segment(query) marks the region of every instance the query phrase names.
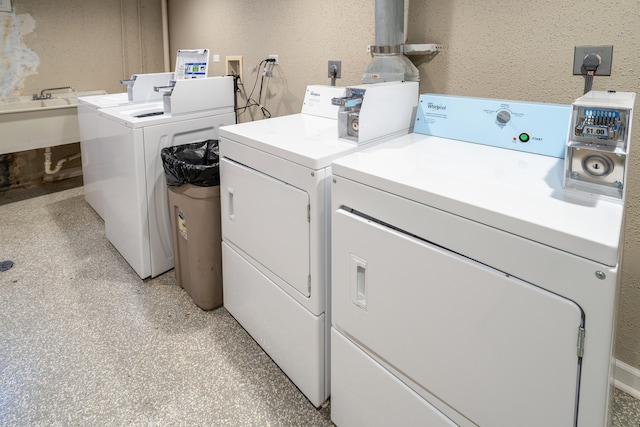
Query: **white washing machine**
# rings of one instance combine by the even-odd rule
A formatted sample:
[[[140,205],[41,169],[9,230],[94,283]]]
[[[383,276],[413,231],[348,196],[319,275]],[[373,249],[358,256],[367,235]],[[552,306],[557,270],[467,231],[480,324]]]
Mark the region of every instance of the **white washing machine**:
[[[178,80],[164,96],[164,100],[156,103],[107,108],[99,111],[100,144],[105,174],[104,187],[105,210],[104,215],[106,236],[141,278],[154,277],[174,267],[166,183],[160,152],[162,148],[217,138],[220,126],[235,124],[233,77],[213,77],[192,80]]]
[[[564,149],[570,106],[421,95],[415,130],[440,136],[413,133],[342,158],[333,163],[331,415],[338,427],[403,425],[512,427],[516,426],[606,426],[611,385],[616,301],[623,239],[624,199],[563,188]],[[622,111],[627,121],[622,132],[627,142],[631,129],[633,98],[622,107],[601,109]],[[465,141],[441,137],[448,133],[469,138]],[[586,162],[585,168],[600,174],[600,168]],[[458,115],[455,103],[469,104]],[[596,146],[603,140],[594,139],[589,143]]]
[[[164,86],[168,85],[174,73],[151,73],[147,74],[133,75],[130,81],[122,82],[128,85],[128,91],[121,93],[78,97],[78,115],[83,177],[83,182],[85,199],[89,204],[100,216],[104,218],[104,199],[102,187],[104,168],[102,162],[104,156],[101,150],[101,145],[97,143],[100,136],[98,129],[98,111],[104,108],[120,106],[136,103],[158,102],[162,100],[162,93],[153,90],[155,86]]]
[[[342,108],[331,104],[333,98],[341,100],[350,89],[309,85],[301,113],[265,120],[224,127],[220,130],[221,188],[224,306],[254,338],[315,406],[319,406],[329,397],[329,330],[330,324],[329,291],[330,163],[337,158],[362,148],[356,141],[338,139],[338,116]],[[382,122],[388,125],[383,131],[396,136],[410,131],[418,97],[418,83],[368,85],[361,109],[377,110],[381,114],[374,119],[373,115],[360,117],[360,127],[367,128],[370,121],[378,128]],[[368,133],[369,139],[358,142],[365,144],[385,139],[384,132],[374,136]]]

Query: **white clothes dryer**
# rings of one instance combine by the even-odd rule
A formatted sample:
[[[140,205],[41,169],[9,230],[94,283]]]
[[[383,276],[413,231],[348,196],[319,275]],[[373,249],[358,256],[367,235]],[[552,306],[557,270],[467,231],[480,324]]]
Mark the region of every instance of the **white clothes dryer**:
[[[511,427],[516,426],[606,426],[611,384],[615,315],[623,237],[624,202],[590,193],[576,194],[563,189],[564,146],[570,107],[507,101],[469,99],[475,106],[450,125],[453,132],[467,132],[470,142],[416,133],[410,134],[336,160],[333,164],[332,209],[332,419],[339,427],[402,425]],[[421,96],[415,129],[433,133],[441,120],[451,119],[454,102],[466,102],[460,97]],[[539,150],[560,156],[535,154]]]
[[[174,267],[166,181],[160,153],[162,148],[217,138],[220,126],[235,124],[233,77],[213,77],[199,79],[176,81],[172,91],[164,94],[164,100],[156,103],[107,108],[99,111],[100,146],[102,151],[105,174],[104,187],[105,208],[104,215],[106,236],[141,278],[154,277]],[[174,96],[180,105],[173,105],[173,111],[181,111],[181,114],[164,114],[167,104],[172,104]]]
[[[356,151],[375,140],[384,140],[384,133],[363,142],[363,146],[338,138],[338,105],[331,105],[332,99],[343,97],[348,89],[322,86],[308,86],[301,113],[271,119],[228,126],[220,129],[222,237],[224,305],[315,406],[319,406],[329,397],[329,336],[330,318],[329,295],[330,163],[337,158]],[[396,135],[409,133],[418,98],[418,83],[368,85],[366,103],[380,105],[381,123],[387,114],[393,114],[400,127],[388,126],[385,131]]]

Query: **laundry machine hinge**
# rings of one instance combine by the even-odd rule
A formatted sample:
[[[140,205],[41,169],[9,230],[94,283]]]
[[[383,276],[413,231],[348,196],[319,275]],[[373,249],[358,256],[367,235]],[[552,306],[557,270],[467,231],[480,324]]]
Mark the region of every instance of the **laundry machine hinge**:
[[[582,358],[584,354],[584,347],[585,331],[584,327],[580,326],[578,330],[578,339],[577,350],[577,354],[579,358]]]
[[[310,204],[308,204],[307,207],[307,221],[310,222]]]
[[[312,276],[308,275],[308,293],[310,296],[311,292],[311,277]]]

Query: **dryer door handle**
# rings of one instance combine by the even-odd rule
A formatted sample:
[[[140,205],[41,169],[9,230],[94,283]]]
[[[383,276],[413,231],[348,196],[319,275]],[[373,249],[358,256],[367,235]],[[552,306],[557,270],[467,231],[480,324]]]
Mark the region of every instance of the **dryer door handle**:
[[[351,301],[360,308],[366,311],[367,309],[367,261],[353,254],[350,254],[351,257],[350,262],[350,285]]]
[[[231,187],[227,187],[228,199],[228,216],[231,221],[235,221],[234,204],[234,189]]]

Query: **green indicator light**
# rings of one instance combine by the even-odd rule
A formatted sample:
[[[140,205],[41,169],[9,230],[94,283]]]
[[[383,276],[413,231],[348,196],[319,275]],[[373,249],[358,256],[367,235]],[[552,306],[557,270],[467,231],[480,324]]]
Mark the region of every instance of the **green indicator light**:
[[[528,134],[526,133],[521,133],[519,136],[519,140],[524,143],[529,142],[530,138]]]

